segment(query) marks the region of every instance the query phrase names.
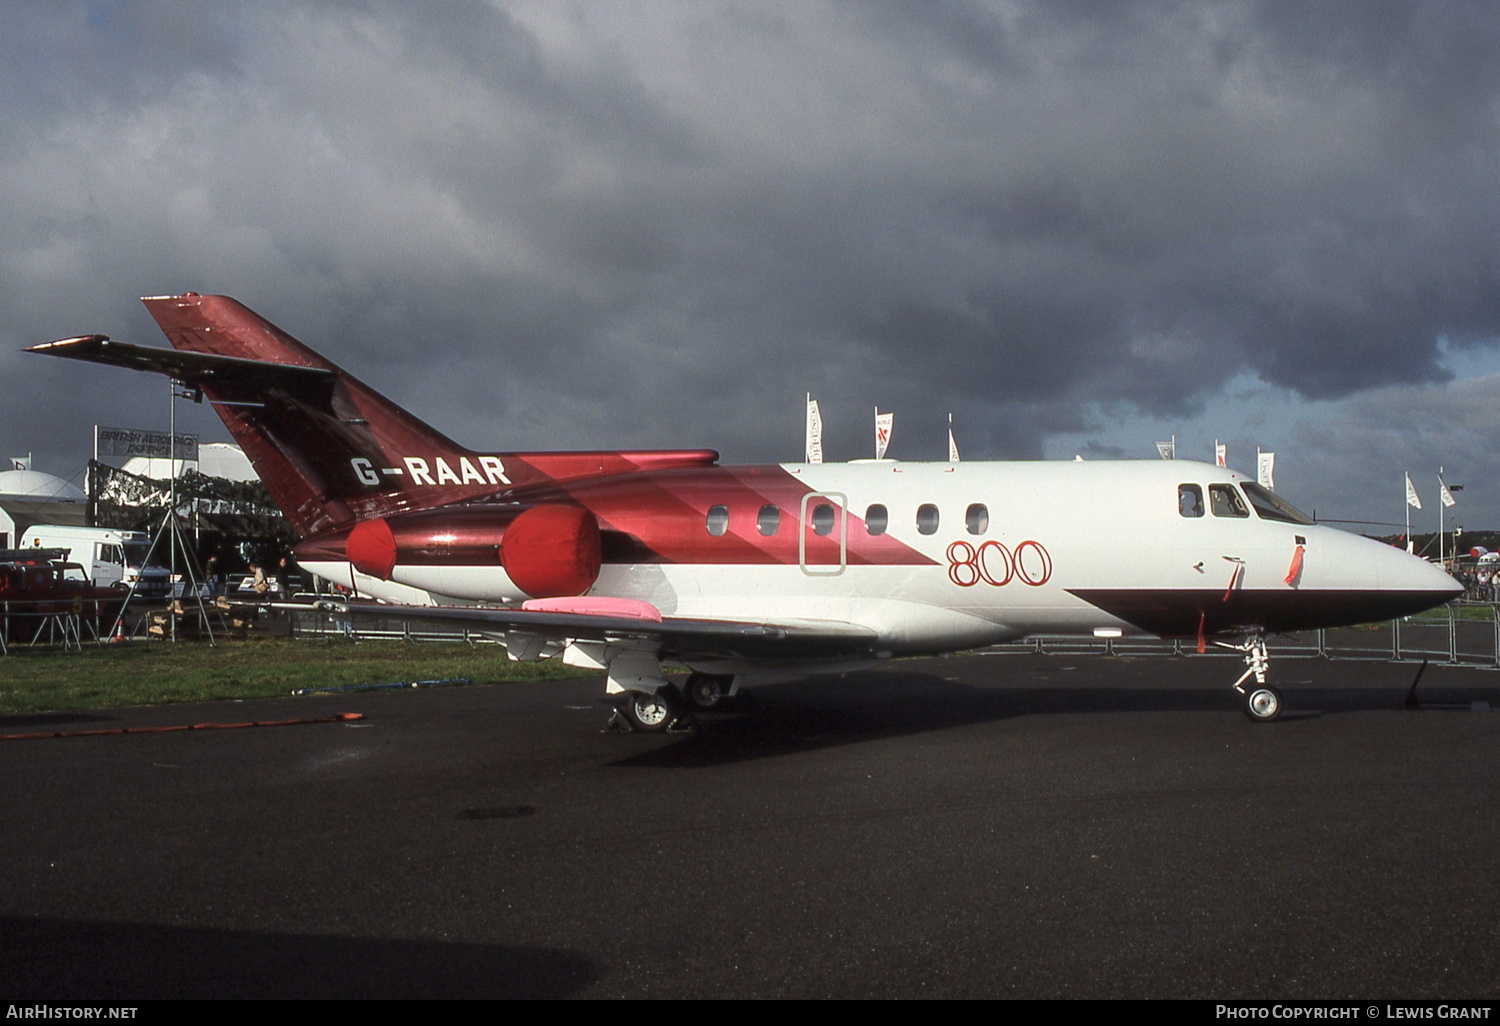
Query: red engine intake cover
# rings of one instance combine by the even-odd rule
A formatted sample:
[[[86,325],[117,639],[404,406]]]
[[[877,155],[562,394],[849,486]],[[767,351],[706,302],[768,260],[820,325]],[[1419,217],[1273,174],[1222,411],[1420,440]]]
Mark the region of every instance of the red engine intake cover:
[[[601,564],[601,542],[597,520],[591,513],[578,507],[559,505],[539,505],[521,512],[506,529],[500,544],[500,561],[511,581],[526,594],[535,598],[575,596],[585,593],[597,579]]]
[[[358,523],[350,532],[345,542],[345,555],[359,572],[384,580],[388,579],[397,561],[397,546],[391,527],[385,519],[379,518]]]

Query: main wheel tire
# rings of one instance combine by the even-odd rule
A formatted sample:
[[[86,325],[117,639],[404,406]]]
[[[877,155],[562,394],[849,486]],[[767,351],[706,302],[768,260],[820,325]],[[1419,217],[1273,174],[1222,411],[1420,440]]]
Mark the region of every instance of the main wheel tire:
[[[719,707],[727,697],[731,678],[695,672],[691,674],[685,684],[683,691],[689,705],[698,711],[706,711]]]
[[[1271,722],[1277,719],[1281,713],[1283,706],[1281,695],[1277,689],[1269,685],[1257,685],[1246,692],[1243,707],[1246,716],[1254,722]]]
[[[665,732],[677,718],[679,708],[674,700],[675,691],[671,688],[662,688],[657,693],[633,692],[628,693],[623,704],[622,712],[634,731],[645,732]]]

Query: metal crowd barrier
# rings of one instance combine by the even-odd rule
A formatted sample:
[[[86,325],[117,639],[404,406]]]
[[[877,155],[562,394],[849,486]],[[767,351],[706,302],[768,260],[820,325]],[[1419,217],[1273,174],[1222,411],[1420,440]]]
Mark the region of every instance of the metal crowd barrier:
[[[1380,623],[1269,637],[1266,644],[1270,653],[1276,656],[1339,659],[1364,659],[1399,662],[1427,662],[1500,670],[1500,606],[1459,600],[1431,613]],[[1015,642],[983,648],[983,654],[1200,656],[1193,642],[1142,638],[1097,639],[1066,636],[1035,635]],[[1209,645],[1202,656],[1242,658],[1240,653]]]
[[[1381,623],[1269,637],[1268,649],[1275,657],[1420,661],[1500,670],[1500,605],[1459,600],[1431,613]],[[417,623],[398,618],[350,620],[312,608],[288,611],[291,638],[311,639],[341,637],[353,640],[397,640],[417,643],[461,641],[471,645],[499,643],[498,632],[490,634],[467,627]],[[1072,656],[1200,656],[1193,642],[1138,638],[1093,638],[1036,634],[1018,641],[979,650],[986,655],[1029,654]],[[0,654],[11,644],[61,644],[66,648],[80,648],[86,638],[99,642],[102,600],[92,600],[94,614],[42,614],[0,603]],[[1242,658],[1238,652],[1208,646],[1202,656]]]
[[[71,610],[46,612],[38,609],[39,605],[55,606],[58,602],[29,600],[17,601],[0,601],[0,654],[7,654],[13,646],[34,647],[39,645],[60,646],[67,650],[81,650],[85,641],[102,642],[101,629],[107,629],[104,621],[112,619],[120,604],[120,599],[75,599],[71,604]]]
[[[1276,656],[1409,662],[1424,661],[1500,670],[1500,606],[1459,600],[1429,614],[1368,625],[1276,636],[1268,639],[1268,650]],[[415,625],[401,619],[346,621],[320,611],[292,612],[292,636],[314,638],[335,636],[419,642],[461,640],[470,644],[496,644],[498,639],[468,628],[427,624]],[[1134,656],[1199,656],[1192,641],[1167,641],[1150,638],[1093,638],[1053,635],[1034,635],[1022,640],[981,649],[984,655],[1018,654]],[[1208,645],[1204,657],[1242,658],[1241,653]]]
[[[360,617],[357,621],[343,619],[336,615],[309,608],[305,611],[297,610],[288,612],[292,638],[313,638],[347,637],[352,640],[396,640],[414,642],[446,642],[461,641],[472,645],[498,643],[498,638],[466,627],[424,623],[416,624],[405,619]]]

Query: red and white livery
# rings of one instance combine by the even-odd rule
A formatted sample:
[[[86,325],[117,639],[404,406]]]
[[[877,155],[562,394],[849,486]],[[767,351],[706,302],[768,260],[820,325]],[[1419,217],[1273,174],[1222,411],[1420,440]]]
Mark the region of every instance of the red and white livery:
[[[1276,719],[1282,699],[1266,681],[1265,635],[1405,616],[1457,597],[1460,585],[1428,563],[1385,545],[1315,523],[1250,477],[1208,464],[1184,461],[992,462],[721,465],[714,450],[475,453],[438,433],[230,297],[189,294],[143,300],[174,348],[146,348],[90,334],[32,347],[37,352],[164,373],[200,391],[216,409],[301,537],[295,555],[304,569],[398,607],[398,614],[465,624],[501,638],[515,659],[560,657],[572,665],[603,668],[634,727],[664,730],[686,700],[706,706],[758,674],[845,669],[899,656],[964,650],[1038,633],[1114,637],[1145,634],[1240,647],[1248,664],[1236,687],[1252,720]],[[665,679],[663,661],[692,670],[685,695]]]

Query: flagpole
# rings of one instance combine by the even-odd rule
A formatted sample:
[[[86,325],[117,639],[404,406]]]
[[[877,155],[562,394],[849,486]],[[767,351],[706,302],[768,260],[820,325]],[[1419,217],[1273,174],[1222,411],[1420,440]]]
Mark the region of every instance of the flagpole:
[[[1408,490],[1408,494],[1405,506],[1405,524],[1406,544],[1408,552],[1413,552],[1414,548],[1413,539],[1411,533],[1410,509],[1411,511],[1410,494],[1411,483],[1407,474],[1404,479]]]
[[[93,427],[93,456],[89,466],[88,475],[87,521],[89,528],[97,527],[98,495],[99,430],[97,422]]]
[[[1439,568],[1444,567],[1444,531],[1445,527],[1444,508],[1445,504],[1442,500],[1442,490],[1444,486],[1443,477],[1444,469],[1440,467],[1438,473],[1440,485],[1440,493],[1438,505],[1439,509],[1439,531],[1438,535],[1439,545]]]

